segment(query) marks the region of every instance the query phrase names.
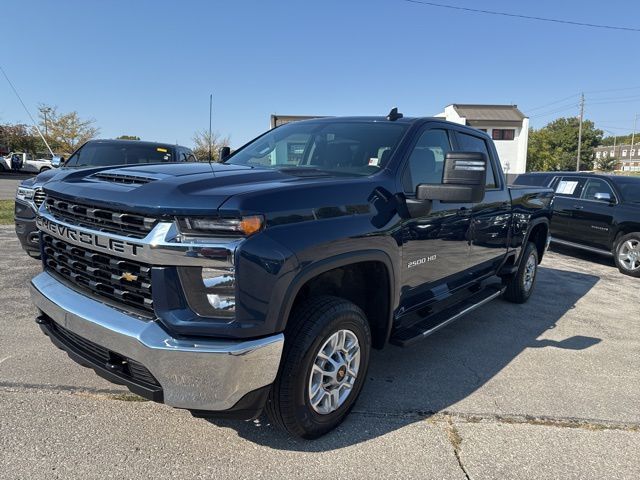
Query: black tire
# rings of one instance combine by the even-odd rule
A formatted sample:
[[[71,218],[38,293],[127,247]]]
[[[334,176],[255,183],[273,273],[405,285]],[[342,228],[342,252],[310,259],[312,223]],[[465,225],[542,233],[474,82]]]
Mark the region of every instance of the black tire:
[[[623,248],[628,248],[629,244],[635,246],[634,251],[636,252],[640,252],[640,232],[635,232],[622,236],[616,241],[613,252],[615,264],[621,273],[637,278],[640,278],[640,267],[635,266],[640,262],[640,256],[636,253],[634,258],[638,259],[632,265],[624,261],[620,258],[622,253],[624,255]]]
[[[535,244],[529,242],[525,247],[517,272],[513,276],[506,278],[506,289],[504,295],[505,299],[513,303],[525,303],[530,297],[534,289],[537,275],[539,260],[537,248]],[[529,270],[533,267],[533,271]]]
[[[298,308],[290,320],[291,327],[285,331],[285,344],[280,369],[269,395],[265,410],[272,423],[293,435],[308,439],[317,438],[337,427],[349,413],[359,395],[366,378],[371,346],[371,337],[370,328],[365,315],[360,308],[351,302],[333,296],[320,296],[307,301]],[[360,364],[350,392],[342,404],[334,412],[321,414],[313,409],[309,393],[309,386],[311,371],[320,349],[331,336],[340,330],[347,330],[356,335],[360,348]]]

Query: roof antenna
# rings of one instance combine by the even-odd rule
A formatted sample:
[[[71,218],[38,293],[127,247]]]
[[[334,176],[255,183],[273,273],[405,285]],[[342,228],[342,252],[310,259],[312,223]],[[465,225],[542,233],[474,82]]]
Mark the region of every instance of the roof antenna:
[[[398,112],[398,107],[393,107],[395,108],[392,108],[387,117],[387,120],[391,121],[395,121],[401,118],[403,118],[403,114]]]

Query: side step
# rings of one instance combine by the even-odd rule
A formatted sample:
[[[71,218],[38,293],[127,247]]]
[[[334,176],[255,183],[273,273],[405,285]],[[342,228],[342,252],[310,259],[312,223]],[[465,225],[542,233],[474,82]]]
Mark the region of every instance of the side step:
[[[442,328],[481,306],[498,297],[505,291],[505,287],[492,285],[471,296],[463,302],[428,317],[408,328],[395,332],[390,339],[390,343],[403,347],[409,346],[418,341],[434,333]]]

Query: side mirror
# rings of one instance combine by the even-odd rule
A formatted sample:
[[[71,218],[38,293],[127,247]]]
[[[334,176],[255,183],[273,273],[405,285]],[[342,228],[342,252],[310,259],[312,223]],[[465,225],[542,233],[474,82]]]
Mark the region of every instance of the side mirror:
[[[474,152],[452,152],[445,155],[443,178],[442,184],[421,184],[417,186],[416,195],[417,200],[439,200],[443,202],[458,203],[478,203],[484,198],[486,182],[487,157],[484,153]]]
[[[221,162],[227,159],[231,155],[231,151],[230,147],[226,146],[223,147],[219,149],[219,161]]]
[[[613,199],[610,193],[606,192],[599,192],[594,195],[594,199],[598,201],[600,201],[608,203],[612,203]]]
[[[62,158],[57,156],[54,156],[51,161],[52,167],[56,168],[60,166],[62,162]]]

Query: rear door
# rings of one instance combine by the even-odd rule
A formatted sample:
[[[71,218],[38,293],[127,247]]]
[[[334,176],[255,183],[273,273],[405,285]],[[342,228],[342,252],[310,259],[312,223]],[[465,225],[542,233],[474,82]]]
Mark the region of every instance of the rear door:
[[[551,236],[568,241],[577,242],[580,236],[573,221],[580,205],[580,198],[587,179],[583,177],[573,176],[564,176],[556,180],[553,213],[550,230]]]
[[[480,203],[473,205],[471,216],[471,234],[470,265],[474,270],[474,275],[481,275],[494,271],[503,259],[506,252],[511,216],[511,207],[510,196],[503,181],[497,155],[492,147],[485,138],[456,130],[457,150],[467,152],[477,152],[484,153],[487,157],[488,162],[487,166],[486,189],[484,198]]]
[[[612,188],[608,181],[598,178],[590,178],[586,182],[579,199],[575,203],[571,221],[572,225],[571,231],[576,233],[576,242],[593,247],[610,250],[611,246],[610,238],[613,225],[613,218],[617,200]],[[596,200],[596,193],[608,194],[613,201]]]

